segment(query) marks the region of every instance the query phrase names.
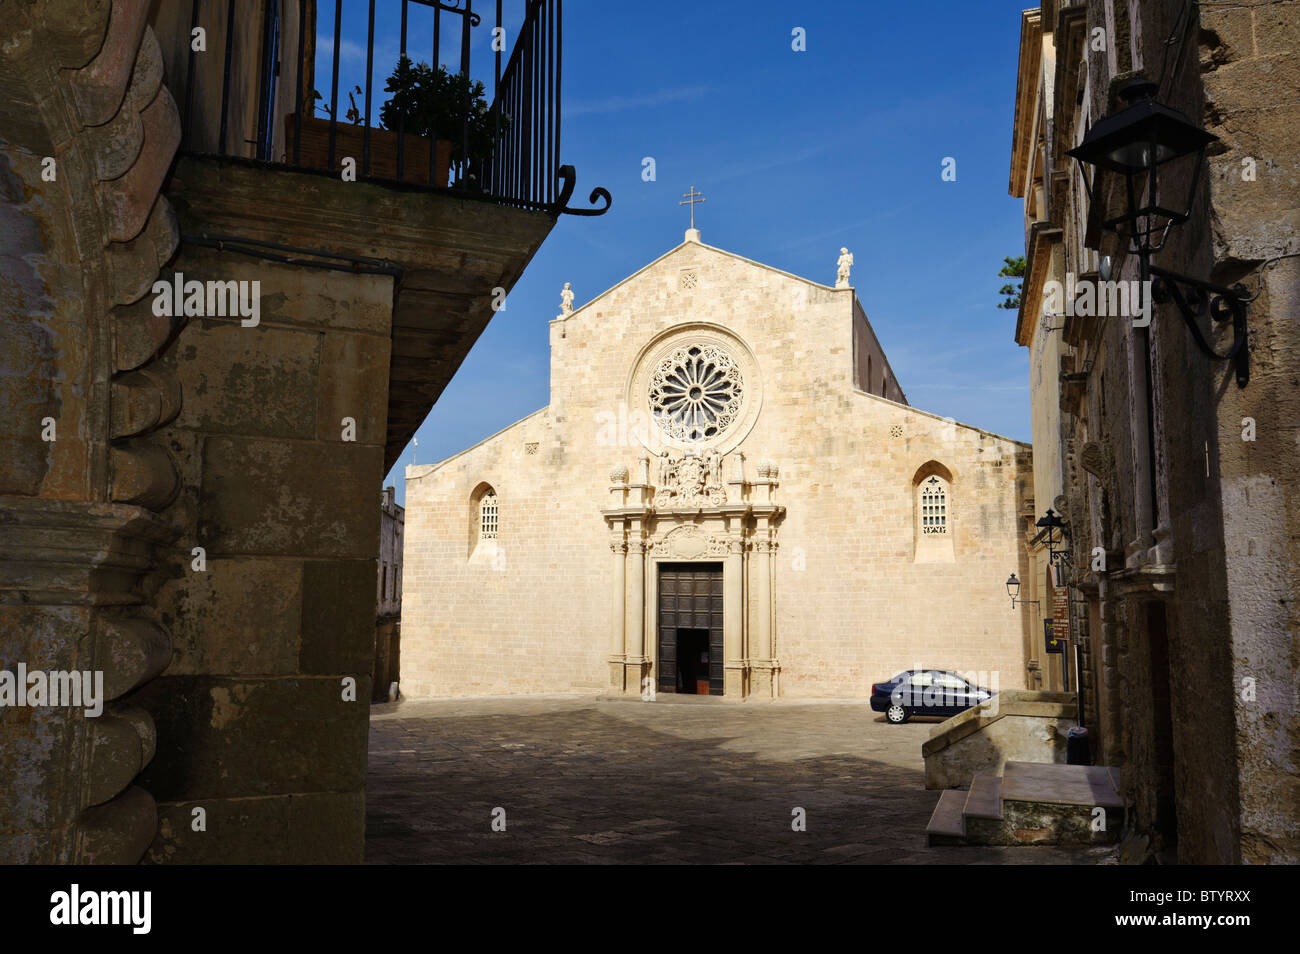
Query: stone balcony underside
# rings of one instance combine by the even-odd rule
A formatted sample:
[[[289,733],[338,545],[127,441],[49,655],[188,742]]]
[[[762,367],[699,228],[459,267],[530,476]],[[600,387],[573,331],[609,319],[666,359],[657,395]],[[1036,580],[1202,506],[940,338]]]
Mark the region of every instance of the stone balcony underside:
[[[203,234],[275,244],[391,263],[401,268],[394,305],[384,470],[392,466],[491,319],[494,288],[511,289],[556,222],[551,215],[419,190],[343,181],[333,176],[235,160],[185,156],[178,163],[169,188],[184,235]]]

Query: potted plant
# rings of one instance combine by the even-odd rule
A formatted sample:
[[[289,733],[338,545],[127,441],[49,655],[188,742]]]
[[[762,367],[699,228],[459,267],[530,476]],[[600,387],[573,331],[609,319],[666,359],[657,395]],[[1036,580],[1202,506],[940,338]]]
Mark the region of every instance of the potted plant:
[[[468,169],[478,169],[493,153],[498,135],[509,127],[508,117],[492,118],[483,82],[470,80],[469,76],[451,72],[441,65],[435,68],[424,62],[415,63],[403,55],[386,82],[385,91],[391,94],[380,109],[380,117],[384,129],[395,132],[400,127],[404,136],[417,136],[424,139],[435,138],[439,149],[448,148],[451,162],[458,163],[468,160]]]
[[[436,70],[425,63],[415,63],[403,55],[386,82],[385,91],[391,95],[380,108],[380,127],[368,129],[371,176],[447,186],[451,163],[463,160],[465,123],[469,124],[469,167],[473,169],[493,154],[498,130],[486,100],[484,84],[439,66]],[[340,120],[334,126],[334,169],[340,169],[344,157],[353,157],[361,173],[365,143],[364,118],[354,100],[347,114],[350,124]],[[328,105],[321,106],[326,118],[303,117],[299,163],[309,167],[328,168],[330,125]],[[287,162],[294,154],[293,137],[297,119],[292,113],[286,119]],[[397,133],[400,124],[402,135],[402,172],[399,178],[397,167]],[[501,116],[500,130],[508,128],[508,117]],[[430,169],[431,136],[433,140],[433,163]],[[466,182],[457,185],[473,185],[472,172]]]

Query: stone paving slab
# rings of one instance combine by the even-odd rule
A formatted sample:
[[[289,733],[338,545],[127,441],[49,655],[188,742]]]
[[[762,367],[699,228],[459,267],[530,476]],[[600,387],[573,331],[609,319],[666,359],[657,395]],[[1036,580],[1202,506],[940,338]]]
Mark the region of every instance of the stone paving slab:
[[[863,702],[735,704],[716,699],[636,701],[584,695],[508,697],[405,702],[372,707],[367,791],[367,863],[581,864],[820,863],[1074,864],[1107,861],[1110,851],[1040,847],[927,847],[924,829],[940,793],[926,791],[920,748],[932,725],[922,721],[891,727]],[[506,831],[491,830],[495,808],[505,809]],[[796,807],[806,814],[806,831],[793,831],[791,825]]]

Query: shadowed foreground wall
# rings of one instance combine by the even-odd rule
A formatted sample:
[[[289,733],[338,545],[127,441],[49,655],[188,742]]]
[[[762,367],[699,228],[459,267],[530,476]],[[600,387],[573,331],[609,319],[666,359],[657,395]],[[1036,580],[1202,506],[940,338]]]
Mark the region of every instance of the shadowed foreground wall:
[[[1061,354],[1030,350],[1034,377],[1060,384],[1059,429],[1035,428],[1035,454],[1041,468],[1061,474],[1077,574],[1072,599],[1089,653],[1083,680],[1101,758],[1122,768],[1135,845],[1181,863],[1296,863],[1300,856],[1300,372],[1300,5],[1259,0],[1231,3],[1047,3],[1024,14],[1012,189],[1026,198],[1029,271],[1017,340],[1027,346],[1037,334],[1043,280],[1094,276],[1101,256],[1112,256],[1116,279],[1139,279],[1139,262],[1097,224],[1124,210],[1123,183],[1113,176],[1096,179],[1091,205],[1066,150],[1078,143],[1091,123],[1124,107],[1118,92],[1137,75],[1158,82],[1157,98],[1218,138],[1207,151],[1189,220],[1172,228],[1153,265],[1228,288],[1240,281],[1249,300],[1249,383],[1239,388],[1231,362],[1212,359],[1199,349],[1174,303],[1156,304],[1147,333],[1122,317],[1064,319]],[[1160,167],[1162,195],[1187,197],[1196,163],[1188,158]],[[1234,343],[1231,322],[1216,324],[1203,315],[1194,318],[1219,354]],[[1087,41],[1099,30],[1112,41],[1104,51]],[[1105,568],[1093,566],[1098,548],[1106,554]]]
[[[182,535],[168,557],[169,577],[155,596],[159,617],[172,634],[176,654],[165,674],[138,694],[140,704],[156,714],[159,753],[142,780],[159,801],[160,829],[148,856],[152,861],[360,862],[364,779],[379,512],[371,503],[382,476],[392,278],[300,268],[196,247],[184,251],[170,267],[188,278],[261,281],[262,311],[257,328],[224,318],[192,320],[161,359],[183,385],[187,398],[176,421],[157,439],[182,463],[183,489],[171,511]],[[192,548],[205,548],[206,570],[193,570]],[[193,830],[194,808],[206,812],[207,832]],[[344,417],[356,420],[355,440],[343,440]],[[355,680],[355,692],[344,698],[346,678]]]

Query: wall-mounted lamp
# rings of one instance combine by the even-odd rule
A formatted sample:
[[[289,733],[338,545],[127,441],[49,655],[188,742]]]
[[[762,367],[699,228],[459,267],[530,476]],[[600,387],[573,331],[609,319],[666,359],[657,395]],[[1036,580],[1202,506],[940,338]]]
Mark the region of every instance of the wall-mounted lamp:
[[[1066,564],[1072,563],[1069,551],[1063,546],[1057,546],[1064,543],[1066,525],[1052,509],[1048,508],[1043,517],[1036,521],[1035,525],[1046,533],[1046,543],[1049,554],[1049,561],[1060,569]],[[1057,534],[1059,530],[1061,536],[1058,541]]]
[[[1012,573],[1006,584],[1008,594],[1010,595],[1013,609],[1018,604],[1027,604],[1040,605],[1039,601],[1033,600],[1021,600],[1017,599],[1021,584],[1014,573]]]
[[[1152,280],[1151,297],[1158,304],[1174,301],[1200,349],[1215,359],[1234,361],[1238,387],[1245,387],[1249,379],[1249,366],[1246,289],[1239,283],[1230,288],[1171,272],[1150,264],[1151,255],[1164,247],[1170,228],[1189,219],[1208,145],[1218,138],[1192,123],[1185,115],[1154,100],[1158,85],[1148,80],[1134,80],[1124,85],[1120,94],[1129,105],[1093,123],[1080,145],[1066,153],[1078,161],[1090,202],[1096,201],[1084,164],[1124,176],[1126,187],[1125,213],[1105,221],[1101,227],[1128,239],[1129,251],[1139,256],[1141,281]],[[1164,200],[1158,188],[1160,166],[1192,154],[1196,157],[1185,208],[1171,209],[1160,204]],[[1219,354],[1208,344],[1195,319],[1208,311],[1214,322],[1233,321],[1234,342],[1227,354]]]

